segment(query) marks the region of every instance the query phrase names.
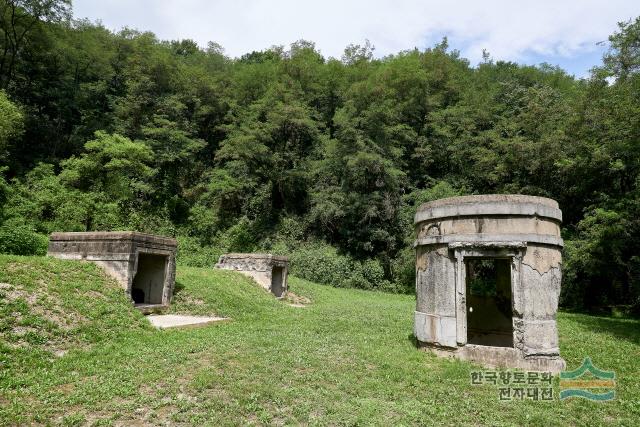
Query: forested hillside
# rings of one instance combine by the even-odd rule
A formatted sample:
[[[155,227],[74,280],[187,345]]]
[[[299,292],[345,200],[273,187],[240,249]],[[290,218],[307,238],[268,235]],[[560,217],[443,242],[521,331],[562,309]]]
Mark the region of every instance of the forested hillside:
[[[222,251],[269,251],[291,255],[297,275],[335,285],[403,291],[413,290],[412,218],[418,203],[459,194],[518,193],[556,198],[564,214],[563,235],[566,243],[562,305],[586,309],[616,305],[640,305],[640,19],[622,24],[609,40],[609,51],[588,79],[577,79],[550,65],[534,67],[493,60],[488,53],[481,64],[471,64],[443,41],[434,47],[375,58],[370,44],[348,46],[340,59],[323,57],[311,41],[300,41],[233,58],[225,56],[223,47],[212,42],[204,49],[191,40],[161,41],[150,33],[125,29],[115,34],[99,24],[71,19],[69,0],[1,0],[0,19],[0,251],[22,254],[43,252],[43,236],[50,232],[129,229],[178,236],[181,263],[209,266]]]

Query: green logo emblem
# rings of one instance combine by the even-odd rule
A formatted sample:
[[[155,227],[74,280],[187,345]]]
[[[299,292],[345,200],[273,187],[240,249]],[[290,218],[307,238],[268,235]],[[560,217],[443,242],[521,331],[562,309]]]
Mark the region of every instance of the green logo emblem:
[[[580,367],[572,371],[565,371],[560,373],[560,386],[561,390],[559,396],[561,400],[572,397],[579,397],[595,401],[608,401],[615,398],[615,389],[616,384],[615,379],[615,373],[612,371],[604,371],[595,367],[588,356],[583,361]],[[586,378],[582,378],[587,372],[591,374]]]

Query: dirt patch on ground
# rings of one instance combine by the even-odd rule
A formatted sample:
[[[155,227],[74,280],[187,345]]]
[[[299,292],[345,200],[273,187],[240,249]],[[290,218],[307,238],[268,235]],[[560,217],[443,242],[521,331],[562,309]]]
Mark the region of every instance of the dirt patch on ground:
[[[92,290],[91,290],[84,292],[84,295],[91,298],[98,299],[106,299],[106,296],[103,294],[99,292]]]
[[[288,305],[295,307],[303,308],[310,304],[311,304],[311,300],[307,297],[301,296],[289,291],[283,299]]]
[[[6,270],[12,272],[19,270],[21,268],[21,264],[12,262],[7,264],[6,265]]]
[[[5,283],[0,283],[0,291],[3,299],[8,302],[12,302],[17,300],[21,298],[26,300],[30,305],[34,304],[36,300],[36,296],[35,295],[25,291],[25,290],[18,286]]]
[[[187,294],[179,294],[174,297],[175,299],[175,303],[185,304],[186,305],[190,305],[201,306],[205,304],[205,300],[199,299]]]
[[[0,331],[0,340],[10,343],[14,347],[24,347],[35,342],[41,342],[44,348],[52,351],[64,348],[57,341],[67,332],[79,326],[87,320],[83,315],[74,311],[64,310],[62,302],[58,296],[48,292],[48,288],[45,283],[39,288],[32,290],[28,290],[19,285],[0,283],[0,311],[9,313],[9,317],[4,319],[3,327]]]

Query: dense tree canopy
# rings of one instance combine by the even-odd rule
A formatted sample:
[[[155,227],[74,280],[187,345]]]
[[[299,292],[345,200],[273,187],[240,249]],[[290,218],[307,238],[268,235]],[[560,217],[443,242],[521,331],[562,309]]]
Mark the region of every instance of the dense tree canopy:
[[[405,51],[376,60],[371,44],[347,46],[342,59],[324,58],[312,42],[301,40],[287,48],[280,46],[230,59],[216,42],[202,48],[190,40],[164,42],[150,34],[127,29],[115,34],[98,24],[70,20],[68,0],[26,1],[1,0],[0,11],[0,141],[0,222],[45,233],[57,230],[108,230],[129,228],[176,235],[190,242],[184,247],[294,252],[344,258],[359,276],[350,285],[411,290],[413,213],[418,204],[435,198],[461,194],[518,193],[553,197],[564,211],[563,235],[567,243],[563,304],[585,308],[621,304],[640,305],[640,19],[621,24],[609,40],[610,49],[588,79],[576,79],[553,65],[527,66],[492,60],[488,54],[475,66],[450,49],[446,40],[430,49]]]

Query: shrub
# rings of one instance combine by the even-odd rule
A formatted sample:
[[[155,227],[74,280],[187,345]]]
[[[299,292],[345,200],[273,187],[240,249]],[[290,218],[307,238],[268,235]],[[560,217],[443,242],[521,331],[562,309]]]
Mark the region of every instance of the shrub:
[[[391,262],[391,272],[395,289],[395,292],[406,293],[412,293],[415,289],[415,280],[416,276],[415,271],[416,267],[415,260],[415,251],[413,247],[406,247],[400,251],[397,255]]]
[[[254,224],[244,216],[237,223],[227,229],[213,240],[218,243],[218,246],[225,249],[225,252],[253,252],[256,248],[256,233]]]
[[[352,275],[352,263],[346,256],[342,256],[338,254],[336,249],[326,244],[317,243],[299,247],[298,249],[292,251],[290,255],[290,272],[297,276],[314,282],[327,284],[338,287],[348,287],[345,280]]]
[[[294,275],[314,282],[327,284],[337,287],[368,289],[375,289],[389,291],[397,291],[397,287],[384,278],[384,270],[380,262],[374,259],[369,259],[362,261],[357,260],[347,255],[340,254],[334,247],[324,243],[314,243],[301,246],[290,252],[290,272]]]
[[[48,237],[37,233],[30,228],[25,226],[11,226],[6,224],[0,227],[0,253],[19,255],[46,255],[48,244]]]
[[[620,239],[619,236],[630,235],[634,223],[625,214],[618,211],[597,208],[587,213],[577,226],[577,233],[565,239],[565,246],[563,256],[563,285],[560,300],[560,305],[570,308],[592,310],[614,305],[628,304],[633,297],[631,291],[633,287],[633,264],[632,255],[638,252],[628,244],[632,239]]]
[[[218,262],[219,258],[225,251],[218,246],[202,246],[197,238],[185,236],[178,237],[177,263],[181,265],[196,267],[209,268],[213,267]]]

